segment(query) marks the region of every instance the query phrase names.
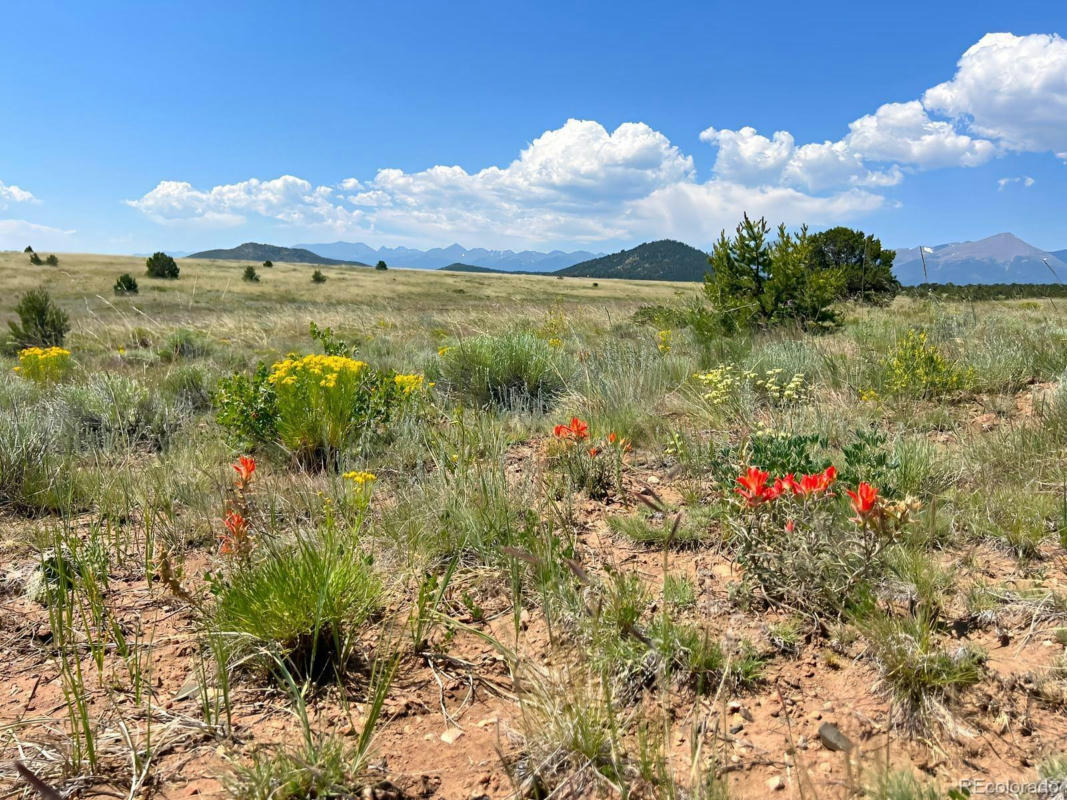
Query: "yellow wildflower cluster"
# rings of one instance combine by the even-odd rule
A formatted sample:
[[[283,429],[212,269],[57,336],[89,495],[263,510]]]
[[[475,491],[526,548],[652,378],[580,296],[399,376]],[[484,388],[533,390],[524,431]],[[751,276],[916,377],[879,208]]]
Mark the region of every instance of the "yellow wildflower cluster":
[[[376,481],[377,477],[374,473],[363,471],[351,471],[344,473],[342,477],[357,486],[362,487]]]
[[[781,378],[783,371],[780,367],[768,371],[762,378],[757,378],[753,384],[758,391],[772,401],[789,403],[804,400],[808,390],[804,375],[800,373],[795,373],[788,382],[782,383]]]
[[[564,343],[562,339],[558,337],[555,337],[548,339],[547,343],[551,347],[555,349],[561,349]]]
[[[425,383],[423,374],[398,374],[394,376],[394,381],[398,387],[402,390],[405,395],[409,395],[422,389]]]
[[[62,379],[69,372],[71,365],[70,351],[60,347],[53,346],[44,348],[38,347],[25,348],[18,353],[19,364],[13,370],[26,378],[41,383],[57,381]]]
[[[783,370],[777,367],[761,374],[751,370],[741,370],[733,364],[725,364],[703,373],[698,373],[693,376],[706,390],[702,397],[713,405],[720,405],[738,396],[744,386],[752,387],[756,394],[776,404],[787,403],[798,403],[807,399],[810,392],[810,387],[802,373],[796,373],[787,381],[782,380]]]
[[[657,348],[661,354],[667,354],[671,351],[673,342],[673,332],[669,329],[665,329],[657,332],[656,337],[656,342]]]
[[[703,373],[694,374],[695,379],[702,384],[707,391],[703,395],[704,399],[714,405],[720,405],[735,395],[741,384],[742,373],[733,364],[724,364]],[[754,373],[745,372],[744,376],[754,376]]]
[[[368,366],[363,362],[341,356],[319,355],[308,355],[300,358],[291,357],[273,365],[268,381],[276,386],[290,386],[302,380],[312,380],[317,382],[320,387],[329,388],[335,386],[339,377],[349,376],[356,377]]]
[[[887,387],[893,394],[933,397],[961,388],[965,380],[971,377],[972,371],[963,372],[949,363],[936,346],[928,342],[926,332],[912,329],[900,338],[885,362]]]

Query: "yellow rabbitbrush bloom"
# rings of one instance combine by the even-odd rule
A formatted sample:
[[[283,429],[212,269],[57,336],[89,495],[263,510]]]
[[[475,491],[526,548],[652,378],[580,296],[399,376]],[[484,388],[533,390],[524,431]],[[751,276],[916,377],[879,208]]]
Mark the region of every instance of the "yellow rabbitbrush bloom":
[[[38,347],[25,348],[18,353],[19,364],[13,370],[29,380],[41,383],[55,382],[63,379],[71,369],[71,355],[70,351],[60,347],[53,346],[44,348]]]
[[[340,374],[357,375],[367,367],[367,363],[342,356],[320,355],[308,355],[299,358],[291,357],[273,365],[271,374],[268,380],[273,384],[284,382],[289,378],[299,379],[302,375],[315,375],[325,378],[332,377],[335,381]]]
[[[398,387],[402,390],[405,395],[409,395],[416,391],[421,390],[424,385],[424,376],[420,374],[398,374],[394,376],[394,381]]]
[[[362,487],[376,481],[377,477],[374,473],[363,471],[350,471],[343,474],[343,478],[351,482],[357,486]]]
[[[301,357],[292,356],[274,364],[267,381],[274,386],[278,408],[278,432],[284,445],[297,452],[307,452],[321,449],[336,450],[344,446],[350,437],[354,426],[352,410],[373,387],[374,379],[364,362],[341,356],[321,355],[309,355]]]

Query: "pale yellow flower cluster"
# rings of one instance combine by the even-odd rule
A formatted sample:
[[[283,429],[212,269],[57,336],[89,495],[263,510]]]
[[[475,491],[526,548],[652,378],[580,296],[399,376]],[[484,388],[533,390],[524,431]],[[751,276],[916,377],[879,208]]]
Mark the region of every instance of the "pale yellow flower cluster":
[[[751,379],[755,373],[747,372],[741,374],[735,365],[729,364],[724,364],[706,372],[694,374],[694,378],[708,390],[703,396],[705,400],[715,405],[721,404],[728,400],[739,387],[742,379]]]
[[[762,375],[752,370],[742,370],[731,364],[725,364],[703,373],[698,373],[693,376],[707,389],[702,398],[714,405],[719,405],[735,397],[742,387],[746,385],[752,387],[758,394],[775,403],[796,403],[805,401],[810,393],[810,387],[802,373],[795,373],[788,382],[782,382],[781,378],[783,370],[776,368],[769,370]]]

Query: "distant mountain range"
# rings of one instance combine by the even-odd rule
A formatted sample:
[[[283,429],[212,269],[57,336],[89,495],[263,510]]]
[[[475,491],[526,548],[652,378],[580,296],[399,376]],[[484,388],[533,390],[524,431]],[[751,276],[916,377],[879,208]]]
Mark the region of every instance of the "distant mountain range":
[[[256,263],[264,260],[330,265],[365,266],[383,260],[391,266],[477,273],[506,272],[592,278],[613,278],[696,282],[702,280],[708,268],[706,253],[681,242],[663,239],[604,256],[585,252],[550,252],[473,249],[469,251],[458,244],[424,251],[408,248],[375,248],[359,243],[308,244],[290,248],[249,242],[231,249],[208,250],[192,254],[188,258],[240,260]],[[959,242],[926,247],[921,255],[918,247],[897,249],[893,271],[904,285],[913,285],[926,282],[963,284],[1067,282],[1067,250],[1045,251],[1028,244],[1011,233],[1001,233],[973,242]],[[924,274],[922,255],[927,262]]]
[[[258,262],[270,261],[327,265],[369,266],[365,263],[354,260],[343,260],[327,257],[303,248],[293,248],[249,242],[233,248],[208,250],[190,254],[187,258],[200,259],[235,260]]]
[[[918,248],[897,249],[893,271],[902,284],[911,285],[928,282],[934,283],[975,284],[1004,283],[1048,283],[1067,282],[1067,250],[1044,251],[1029,244],[1010,233],[1001,233],[977,241],[945,244],[925,248],[922,255]],[[923,254],[926,262],[925,275],[923,268]]]
[[[507,272],[525,271],[534,272],[551,272],[595,257],[602,254],[585,251],[566,252],[558,250],[549,252],[476,249],[468,249],[456,243],[447,247],[422,250],[403,247],[390,247],[373,248],[365,244],[338,241],[333,243],[307,244],[295,244],[295,248],[302,248],[330,258],[352,260],[373,264],[382,259],[391,267],[439,269],[456,263],[489,268]]]

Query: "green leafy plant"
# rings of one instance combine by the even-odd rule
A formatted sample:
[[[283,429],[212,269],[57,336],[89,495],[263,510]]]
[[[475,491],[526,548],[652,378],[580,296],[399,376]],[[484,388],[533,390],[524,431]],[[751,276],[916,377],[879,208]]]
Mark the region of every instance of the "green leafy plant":
[[[260,282],[260,277],[253,265],[247,265],[244,269],[242,275],[242,280],[249,282]]]
[[[279,444],[306,466],[336,466],[343,451],[387,430],[389,424],[415,405],[424,392],[425,383],[421,374],[404,375],[374,369],[364,362],[337,355],[310,355],[289,358],[269,368],[260,365],[250,379],[237,375],[220,382],[216,398],[219,423],[245,446]]]
[[[884,362],[886,388],[891,394],[907,397],[934,398],[962,388],[967,378],[967,374],[950,363],[935,345],[929,342],[926,331],[909,329],[896,343]]]
[[[325,283],[327,279],[326,275],[320,270],[316,269],[312,274],[311,279],[313,283],[318,284]]]

